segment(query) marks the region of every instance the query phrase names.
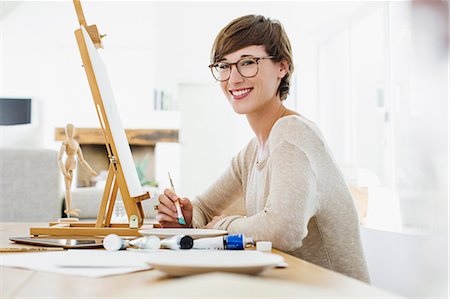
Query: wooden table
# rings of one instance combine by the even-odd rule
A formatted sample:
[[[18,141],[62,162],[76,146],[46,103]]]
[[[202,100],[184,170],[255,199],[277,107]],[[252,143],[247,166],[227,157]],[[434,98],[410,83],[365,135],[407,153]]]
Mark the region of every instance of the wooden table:
[[[205,298],[224,297],[242,298],[255,297],[338,297],[394,297],[396,296],[359,281],[322,268],[274,249],[274,253],[282,255],[289,266],[285,268],[279,268],[268,270],[257,276],[220,273],[214,273],[190,276],[183,278],[171,278],[157,270],[152,270],[102,278],[88,278],[5,267],[0,267],[0,298],[44,298],[77,298],[136,297],[157,298],[162,296],[179,297],[201,297]],[[12,236],[26,236],[30,226],[35,224],[11,223],[0,223],[0,247],[18,247],[23,246],[18,244],[10,244],[8,238]]]

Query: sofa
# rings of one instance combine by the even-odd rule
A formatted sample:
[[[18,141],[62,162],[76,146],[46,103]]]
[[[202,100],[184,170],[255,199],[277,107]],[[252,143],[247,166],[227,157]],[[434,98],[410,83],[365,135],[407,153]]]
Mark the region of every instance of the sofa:
[[[44,149],[0,148],[0,222],[43,222],[56,221],[62,217],[64,198],[63,177],[57,165],[58,152],[56,150]],[[86,221],[96,219],[103,193],[103,187],[76,188],[73,181],[72,192],[72,207],[81,209],[79,220]],[[156,187],[145,191],[150,191],[153,197],[142,202],[146,218],[154,218],[155,214],[153,207],[157,202],[157,197],[159,193]],[[118,199],[122,198],[119,191]]]
[[[58,152],[56,150],[42,149],[0,148],[0,222],[42,222],[55,221],[61,217],[62,206],[64,199],[62,187],[62,179],[58,168],[57,161]]]
[[[72,207],[77,208],[81,210],[79,218],[83,220],[89,220],[96,219],[100,206],[104,190],[104,187],[86,187],[82,188],[72,188]],[[157,204],[157,198],[160,194],[157,188],[148,187],[145,191],[149,191],[152,197],[152,198],[142,201],[143,209],[144,207],[145,218],[154,218],[156,214],[154,209],[154,205]],[[122,203],[121,207],[115,207],[112,219],[113,222],[123,222],[127,221],[126,218],[125,211]],[[116,200],[116,204],[121,202],[121,195],[119,190]]]

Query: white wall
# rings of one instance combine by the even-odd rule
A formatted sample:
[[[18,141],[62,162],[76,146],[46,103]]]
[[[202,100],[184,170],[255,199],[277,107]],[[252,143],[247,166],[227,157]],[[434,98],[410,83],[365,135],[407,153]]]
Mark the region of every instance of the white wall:
[[[2,2],[1,35],[1,96],[30,96],[39,103],[39,126],[44,138],[36,144],[54,148],[54,128],[63,126],[70,121],[79,127],[99,127],[98,121],[74,36],[74,31],[78,25],[72,1],[65,2]],[[105,50],[103,56],[108,69],[116,100],[121,112],[123,122],[125,127],[152,127],[151,119],[148,114],[152,109],[154,62],[154,4],[150,2],[136,2],[124,4],[119,2],[83,2],[85,14],[88,24],[97,24],[101,33],[109,35],[104,40]],[[4,132],[12,128],[2,128]]]
[[[253,135],[245,116],[238,115],[232,110],[216,83],[210,84],[182,84],[179,89],[181,116],[180,144],[181,148],[181,174],[182,178],[181,189],[184,195],[192,198],[202,192],[222,174],[229,165],[232,157],[249,142]]]

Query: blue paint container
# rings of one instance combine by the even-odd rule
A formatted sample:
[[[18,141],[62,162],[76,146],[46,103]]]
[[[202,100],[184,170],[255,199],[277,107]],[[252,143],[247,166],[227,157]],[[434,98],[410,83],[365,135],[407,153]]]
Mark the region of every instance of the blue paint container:
[[[233,235],[219,236],[221,237],[203,238],[194,240],[193,248],[196,249],[224,250],[243,250],[247,244],[253,244],[253,238],[247,238],[242,234],[231,234]]]
[[[225,249],[230,250],[243,250],[245,247],[245,238],[243,234],[235,234],[233,235],[228,235],[223,237],[224,239],[224,245]]]

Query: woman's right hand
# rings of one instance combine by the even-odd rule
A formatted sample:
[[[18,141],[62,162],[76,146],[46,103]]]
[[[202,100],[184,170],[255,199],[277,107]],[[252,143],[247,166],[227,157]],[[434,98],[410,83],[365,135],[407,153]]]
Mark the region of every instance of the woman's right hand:
[[[156,215],[156,219],[162,227],[171,228],[182,228],[191,227],[192,223],[193,207],[191,201],[187,198],[180,198],[170,189],[165,189],[163,194],[158,197],[159,202]],[[181,208],[184,218],[186,222],[186,225],[182,225],[178,223],[178,217],[176,207],[174,202],[179,199]]]

